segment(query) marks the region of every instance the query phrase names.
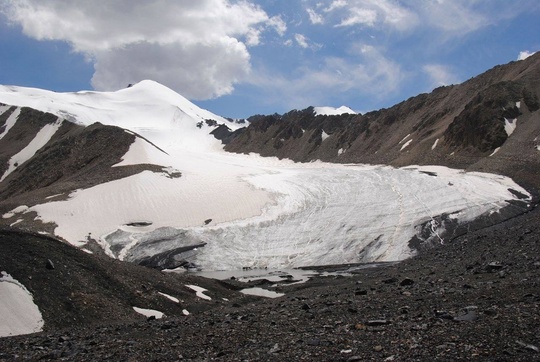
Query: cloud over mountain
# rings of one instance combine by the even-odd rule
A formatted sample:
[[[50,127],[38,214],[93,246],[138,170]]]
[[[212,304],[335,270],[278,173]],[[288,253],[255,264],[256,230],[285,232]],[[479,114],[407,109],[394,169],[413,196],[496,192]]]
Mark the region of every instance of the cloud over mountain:
[[[149,78],[165,83],[191,98],[204,99],[220,96],[232,92],[234,85],[249,74],[251,67],[248,46],[259,45],[261,33],[272,29],[282,34],[287,27],[279,17],[270,17],[258,6],[248,2],[233,2],[225,0],[181,1],[163,1],[149,3],[145,1],[73,1],[67,2],[55,0],[26,0],[22,1],[8,1],[1,10],[13,23],[20,24],[26,35],[39,40],[58,40],[68,42],[75,51],[85,54],[95,65],[95,73],[92,80],[93,86],[99,90],[117,89],[130,83]]]

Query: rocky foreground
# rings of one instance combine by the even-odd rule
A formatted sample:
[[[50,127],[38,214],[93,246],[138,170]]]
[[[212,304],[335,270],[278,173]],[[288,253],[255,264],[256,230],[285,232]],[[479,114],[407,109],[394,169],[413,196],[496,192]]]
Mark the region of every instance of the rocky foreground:
[[[29,287],[44,314],[46,331],[34,335],[0,338],[0,361],[33,360],[94,361],[172,361],[181,360],[264,361],[308,361],[431,361],[435,360],[528,361],[540,360],[540,209],[536,209],[498,225],[467,234],[404,262],[384,267],[358,270],[353,276],[318,277],[304,284],[277,287],[287,295],[274,299],[245,296],[235,291],[238,281],[219,282],[187,275],[173,275],[119,262],[113,262],[44,240],[32,242],[37,236],[2,234],[1,240],[17,238],[21,251],[11,244],[8,258],[3,242],[0,257],[2,268],[9,266],[15,277],[34,285]],[[145,306],[163,311],[169,316],[159,320],[147,319],[132,312],[129,305]],[[186,289],[184,284],[196,284],[206,287],[211,301],[202,300]],[[154,298],[158,291],[180,296],[180,303]],[[42,261],[62,256],[64,261],[47,270]],[[46,287],[53,296],[68,290],[72,294],[63,297],[47,296],[45,300],[38,296]],[[93,277],[84,276],[84,269],[92,270]],[[81,283],[68,285],[75,275]],[[56,272],[56,283],[46,282]],[[183,308],[190,310],[190,315],[182,316]],[[62,272],[64,267],[73,273]],[[26,278],[20,273],[31,273]]]

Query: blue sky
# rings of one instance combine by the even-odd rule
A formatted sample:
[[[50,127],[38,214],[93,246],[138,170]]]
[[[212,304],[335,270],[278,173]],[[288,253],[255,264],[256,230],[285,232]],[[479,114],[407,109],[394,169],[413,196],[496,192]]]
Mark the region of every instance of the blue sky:
[[[264,0],[260,1],[208,0],[162,0],[153,2],[144,0],[0,0],[0,84],[36,87],[57,91],[100,90],[115,90],[144,79],[153,79],[168,86],[200,106],[220,115],[239,118],[257,114],[281,113],[310,106],[347,106],[360,112],[388,107],[417,94],[430,91],[437,86],[459,83],[496,65],[506,63],[540,50],[540,3],[536,0],[509,1],[505,0]]]

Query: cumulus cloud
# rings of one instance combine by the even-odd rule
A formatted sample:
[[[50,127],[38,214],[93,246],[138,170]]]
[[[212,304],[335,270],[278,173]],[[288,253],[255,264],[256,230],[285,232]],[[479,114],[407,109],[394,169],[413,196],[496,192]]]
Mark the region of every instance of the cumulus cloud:
[[[518,56],[517,60],[523,60],[535,54],[537,52],[530,52],[526,50],[525,51],[521,51]]]
[[[188,98],[205,99],[231,93],[235,83],[247,77],[251,68],[248,47],[260,44],[262,33],[273,30],[280,36],[286,32],[286,25],[280,17],[271,18],[258,6],[246,1],[218,0],[167,0],[152,2],[141,0],[122,0],[118,1],[100,0],[89,1],[83,0],[64,1],[60,0],[6,0],[1,10],[12,23],[20,25],[27,36],[40,40],[56,40],[68,42],[75,52],[84,53],[95,65],[95,73],[91,83],[97,90],[117,89],[140,80],[150,78],[174,88]]]

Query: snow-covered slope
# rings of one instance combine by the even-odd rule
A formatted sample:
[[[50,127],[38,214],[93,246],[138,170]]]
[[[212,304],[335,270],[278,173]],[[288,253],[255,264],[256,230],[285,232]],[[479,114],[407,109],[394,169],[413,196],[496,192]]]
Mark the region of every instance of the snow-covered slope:
[[[439,167],[398,169],[382,166],[344,165],[317,162],[304,164],[253,155],[240,155],[223,152],[221,143],[208,134],[217,124],[204,121],[210,119],[233,128],[234,124],[199,108],[171,90],[154,82],[144,81],[130,88],[108,93],[86,92],[62,94],[28,88],[0,87],[0,103],[32,107],[83,125],[99,122],[120,127],[140,135],[118,165],[151,164],[163,166],[166,172],[145,171],[135,175],[82,190],[73,190],[67,200],[55,201],[58,194],[35,205],[21,205],[2,217],[13,224],[27,213],[36,212],[42,222],[56,224],[55,234],[78,246],[83,246],[91,239],[96,240],[110,256],[137,262],[162,253],[199,247],[180,256],[198,264],[205,269],[231,269],[243,267],[290,267],[363,261],[400,260],[414,254],[408,242],[419,231],[414,227],[431,222],[432,238],[438,239],[441,231],[435,217],[444,213],[456,223],[469,221],[479,216],[497,212],[518,197],[509,188],[527,195],[525,190],[508,178],[491,174],[470,173]]]

